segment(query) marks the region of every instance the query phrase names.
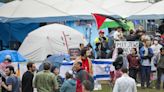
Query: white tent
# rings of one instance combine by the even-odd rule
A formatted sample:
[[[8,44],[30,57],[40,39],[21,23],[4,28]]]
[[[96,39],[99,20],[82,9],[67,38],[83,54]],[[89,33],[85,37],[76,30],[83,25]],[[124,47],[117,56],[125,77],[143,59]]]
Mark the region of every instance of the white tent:
[[[159,2],[158,2],[143,10],[138,13],[137,13],[132,16],[128,18],[130,19],[164,19],[164,0]]]
[[[124,18],[126,18],[139,12],[148,7],[152,5],[151,3],[143,2],[133,3],[126,2],[122,3],[123,4],[116,6],[108,8],[113,10],[110,11],[114,12],[118,12],[116,13]]]
[[[4,5],[4,3],[0,2],[0,7]]]
[[[47,6],[42,3],[41,3],[36,0],[17,0],[10,2],[6,4],[1,7],[0,8],[0,13],[1,21],[3,22],[7,22],[12,20],[13,22],[13,18],[15,20],[25,18],[38,18],[43,17],[41,18],[48,17],[52,17],[67,16],[67,14],[65,14],[65,13],[50,6]]]
[[[45,59],[47,55],[52,54],[68,53],[68,51],[67,47],[70,48],[78,48],[80,43],[88,44],[87,43],[87,42],[84,38],[83,34],[82,34],[76,30],[73,29],[67,26],[59,24],[49,24],[51,25],[44,26],[35,30],[28,34],[28,35],[23,42],[18,51],[25,57],[30,60],[35,61],[41,61]]]
[[[1,20],[0,21],[5,22],[19,20],[25,19],[29,20],[32,19],[36,21],[38,21],[40,22],[42,17],[43,22],[50,21],[59,21],[64,20],[64,21],[71,18],[72,20],[75,19],[88,19],[85,17],[89,15],[89,19],[90,18],[93,18],[90,16],[92,12],[93,13],[97,13],[108,14],[110,13],[106,11],[87,2],[83,0],[17,0],[6,4],[1,7],[0,8],[0,16]],[[25,22],[25,20],[24,20],[20,22]],[[36,19],[36,18],[40,18],[37,20]]]
[[[91,15],[91,13],[97,13],[106,14],[113,15],[115,14],[109,11],[107,11],[101,8],[96,6],[91,3],[88,2],[84,0],[48,0],[48,1],[46,0],[42,1],[44,0],[39,0],[37,1],[41,1],[46,4],[54,7],[64,12],[65,12],[70,15]]]
[[[104,9],[105,10],[109,11],[122,17],[125,18],[135,14],[148,7],[151,6],[151,3],[145,2],[139,2],[135,3],[137,2],[133,3],[131,2],[127,2],[124,0],[86,0],[89,2],[97,6],[98,7],[100,7]]]

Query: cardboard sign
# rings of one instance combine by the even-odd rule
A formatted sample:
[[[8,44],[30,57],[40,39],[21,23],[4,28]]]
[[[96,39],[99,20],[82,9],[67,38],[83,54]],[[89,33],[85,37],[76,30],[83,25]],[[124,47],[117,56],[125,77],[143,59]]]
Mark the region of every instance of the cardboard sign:
[[[115,43],[115,47],[118,48],[122,48],[124,51],[125,56],[126,55],[131,53],[131,49],[133,48],[137,48],[137,51],[139,51],[139,41],[116,41]]]
[[[72,59],[73,57],[73,59],[79,56],[80,56],[80,49],[78,48],[71,48],[69,49],[69,53],[71,57]]]

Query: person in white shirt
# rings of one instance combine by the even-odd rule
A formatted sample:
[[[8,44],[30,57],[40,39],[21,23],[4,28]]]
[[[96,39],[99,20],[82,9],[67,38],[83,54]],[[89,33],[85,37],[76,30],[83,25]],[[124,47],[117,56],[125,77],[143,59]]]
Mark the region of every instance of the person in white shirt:
[[[153,45],[151,47],[153,51],[154,55],[156,55],[160,53],[160,50],[162,47],[163,46],[159,44],[159,40],[160,38],[155,37],[153,43]]]
[[[122,28],[120,27],[118,27],[115,32],[114,31],[113,37],[115,41],[120,41],[124,39],[123,34]]]
[[[134,79],[128,76],[130,75],[127,74],[128,70],[129,69],[122,69],[123,75],[119,78],[116,80],[113,90],[113,92],[137,92],[136,84]]]
[[[160,38],[156,37],[155,37],[153,41],[153,45],[151,47],[153,51],[154,55],[151,60],[151,71],[156,71],[156,67],[154,65],[155,61],[154,61],[156,57],[160,54],[160,49],[163,47],[161,46],[163,45],[159,44]]]

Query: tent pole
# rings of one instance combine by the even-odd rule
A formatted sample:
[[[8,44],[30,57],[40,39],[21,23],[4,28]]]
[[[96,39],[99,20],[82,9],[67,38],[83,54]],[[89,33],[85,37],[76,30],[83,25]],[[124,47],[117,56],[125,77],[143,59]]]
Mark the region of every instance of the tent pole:
[[[67,50],[68,54],[69,52],[69,50],[67,40],[66,36],[63,30],[63,34],[66,46]]]

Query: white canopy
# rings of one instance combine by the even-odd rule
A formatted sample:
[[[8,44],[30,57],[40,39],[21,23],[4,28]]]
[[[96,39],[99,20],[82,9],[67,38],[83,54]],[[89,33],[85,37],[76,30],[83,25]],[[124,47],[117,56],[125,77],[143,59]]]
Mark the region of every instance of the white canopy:
[[[80,43],[84,43],[86,46],[87,42],[84,38],[83,34],[82,34],[76,30],[73,29],[67,26],[59,24],[49,24],[51,25],[44,26],[35,30],[28,34],[28,35],[23,42],[18,51],[25,57],[30,60],[35,61],[41,61],[45,59],[47,55],[52,54],[68,53],[67,47],[70,48],[78,48]],[[69,45],[66,45],[67,44]]]
[[[67,14],[65,14],[65,13],[50,6],[45,5],[45,4],[40,2],[37,0],[17,0],[10,2],[6,4],[1,7],[0,8],[0,16],[3,17],[15,18],[26,17],[32,18],[41,17],[50,17],[54,16],[52,17],[57,16],[67,16]],[[44,0],[47,1],[49,0]]]
[[[3,5],[5,4],[0,2],[0,7]]]
[[[114,13],[112,13],[109,11],[107,11],[99,7],[98,7],[91,3],[86,1],[87,0],[39,0],[37,1],[41,1],[46,4],[54,7],[58,9],[63,11],[64,12],[65,12],[70,15],[91,15],[91,13],[99,13],[103,14],[114,15]]]
[[[125,2],[117,6],[111,7],[109,8],[113,10],[110,11],[114,12],[118,12],[116,13],[124,18],[126,18],[137,13],[146,8],[152,5],[150,4],[152,3],[143,2],[133,3]]]
[[[159,2],[158,2],[143,10],[138,13],[137,13],[133,16],[132,16],[128,19],[164,19],[164,0]]]
[[[96,7],[100,7],[104,9],[120,16],[124,18],[128,17],[135,14],[144,9],[150,6],[151,4],[152,3],[145,2],[141,2],[133,3],[127,2],[124,0],[86,0],[89,2],[93,3],[93,4],[98,6]]]
[[[79,17],[82,16],[88,16],[88,15],[92,18],[90,15],[92,14],[90,13],[112,14],[108,12],[87,2],[84,0],[17,0],[6,4],[1,7],[0,8],[0,15],[1,21],[5,22],[10,21],[14,19],[21,19],[42,18],[50,18],[55,17],[57,19],[56,17],[63,17],[63,21],[64,20],[68,19],[68,16],[71,16],[72,19],[77,18],[82,18],[84,17]],[[44,19],[45,23],[48,19],[45,19]],[[52,19],[49,19],[50,20],[48,21],[52,21]],[[54,21],[56,20],[54,19],[53,19]],[[62,21],[61,18],[60,21]]]

